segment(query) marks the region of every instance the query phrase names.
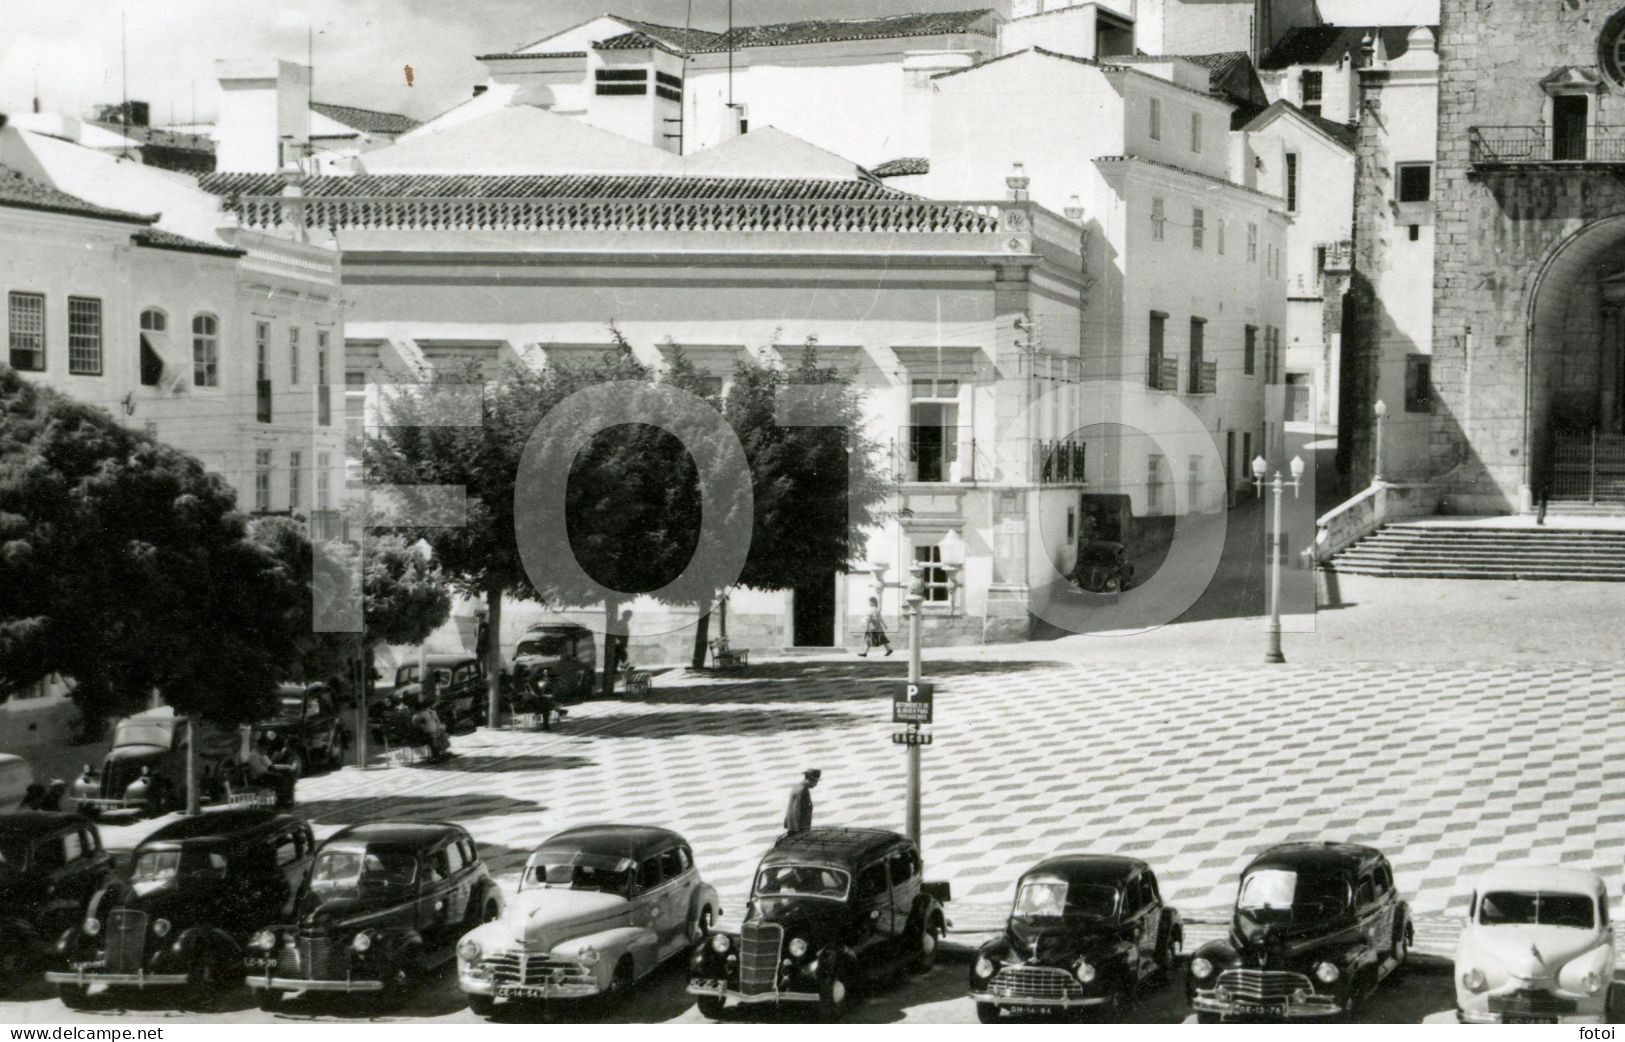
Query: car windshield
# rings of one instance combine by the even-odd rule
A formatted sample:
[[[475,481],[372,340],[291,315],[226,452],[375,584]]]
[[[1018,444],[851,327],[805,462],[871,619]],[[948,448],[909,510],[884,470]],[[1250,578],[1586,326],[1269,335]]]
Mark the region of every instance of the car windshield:
[[[820,866],[781,865],[763,869],[757,877],[756,894],[762,897],[815,897],[842,901],[847,895],[850,885],[850,875],[842,870]]]
[[[1017,893],[1013,914],[1018,918],[1057,918],[1068,916],[1096,919],[1110,918],[1116,912],[1117,892],[1113,887],[1097,885],[1071,885],[1059,879],[1035,879],[1022,883]]]
[[[1594,902],[1590,897],[1580,894],[1531,891],[1496,891],[1485,894],[1480,903],[1478,923],[1487,926],[1512,925],[1545,925],[1589,930],[1594,928]]]
[[[562,654],[564,647],[564,639],[559,636],[532,637],[521,641],[516,650],[517,656],[556,656]]]
[[[367,885],[382,885],[405,886],[414,882],[417,868],[415,858],[406,851],[380,848],[367,850],[343,849],[325,851],[317,858],[311,878],[311,888],[316,889],[349,889]]]
[[[297,718],[302,714],[305,700],[301,697],[283,697],[281,701],[281,715],[288,717]]]
[[[147,883],[163,881],[174,877],[179,870],[182,857],[181,851],[147,851],[139,853],[133,863],[130,879],[134,883]]]
[[[117,725],[114,744],[117,747],[132,746],[155,746],[167,748],[171,743],[171,729],[168,724],[149,721],[126,720]]]
[[[540,887],[620,894],[627,893],[636,870],[636,863],[628,858],[587,853],[567,848],[543,848],[532,855],[521,882],[520,890]]]
[[[1342,878],[1334,875],[1302,875],[1291,870],[1262,869],[1249,874],[1243,882],[1237,902],[1238,910],[1254,912],[1290,912],[1298,921],[1309,922],[1327,919],[1344,910],[1348,899],[1348,886]]]

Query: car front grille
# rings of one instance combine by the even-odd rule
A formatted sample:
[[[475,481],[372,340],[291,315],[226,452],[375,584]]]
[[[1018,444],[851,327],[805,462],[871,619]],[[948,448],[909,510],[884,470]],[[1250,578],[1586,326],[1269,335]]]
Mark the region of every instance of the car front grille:
[[[495,953],[483,961],[494,984],[501,985],[543,986],[550,984],[591,983],[591,973],[588,968],[574,961],[548,959],[544,957],[533,957],[517,952]]]
[[[1492,995],[1488,997],[1488,1008],[1490,1012],[1505,1014],[1522,1014],[1538,1016],[1556,1016],[1574,1013],[1578,1006],[1574,1000],[1561,997],[1546,991],[1525,988],[1504,995]]]
[[[776,990],[776,980],[783,937],[783,928],[775,924],[747,923],[742,927],[739,969],[739,988],[742,995],[756,995],[772,993]]]
[[[996,997],[1010,999],[1070,999],[1082,997],[1083,989],[1071,974],[1058,967],[1034,966],[1012,966],[1001,969],[989,985],[989,992]]]
[[[321,932],[300,935],[298,949],[307,977],[314,980],[343,979],[347,976],[346,951],[343,947],[334,944],[331,937]]]
[[[149,918],[146,912],[125,908],[115,908],[108,915],[106,925],[106,961],[109,972],[124,974],[137,973],[142,969],[144,950]]]
[[[1234,969],[1221,972],[1216,983],[1215,991],[1222,990],[1228,993],[1230,998],[1244,1002],[1279,1003],[1287,1001],[1290,996],[1301,989],[1313,995],[1314,989],[1307,976],[1297,973],[1284,971],[1249,969]]]

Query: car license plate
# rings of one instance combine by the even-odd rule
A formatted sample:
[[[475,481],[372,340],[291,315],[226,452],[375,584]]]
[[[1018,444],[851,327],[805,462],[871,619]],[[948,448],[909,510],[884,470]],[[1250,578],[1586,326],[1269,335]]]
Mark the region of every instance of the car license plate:
[[[1281,1016],[1284,1012],[1283,1007],[1243,1003],[1234,1005],[1226,1012],[1233,1016]]]
[[[517,985],[499,985],[496,990],[497,997],[504,998],[541,998],[546,997],[546,989],[540,987]]]
[[[1554,1016],[1543,1016],[1524,1014],[1504,1014],[1503,1022],[1509,1024],[1556,1024],[1559,1020]]]
[[[1004,1008],[1014,1016],[1032,1016],[1047,1015],[1053,1012],[1051,1008],[1043,1006],[1025,1005],[1012,1005]]]

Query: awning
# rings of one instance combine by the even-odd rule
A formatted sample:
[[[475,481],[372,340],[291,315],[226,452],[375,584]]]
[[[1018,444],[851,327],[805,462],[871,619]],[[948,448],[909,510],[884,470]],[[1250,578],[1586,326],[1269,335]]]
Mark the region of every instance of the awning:
[[[912,377],[947,377],[966,378],[975,377],[982,369],[990,366],[982,361],[980,348],[968,346],[911,345],[894,347],[894,352]]]

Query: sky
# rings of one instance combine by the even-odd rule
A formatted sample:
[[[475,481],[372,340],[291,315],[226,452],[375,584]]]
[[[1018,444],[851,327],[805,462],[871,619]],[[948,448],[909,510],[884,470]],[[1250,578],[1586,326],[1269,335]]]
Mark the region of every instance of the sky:
[[[429,117],[463,100],[484,77],[473,55],[511,49],[608,11],[670,24],[683,24],[692,1],[694,26],[719,29],[726,24],[727,0],[279,0],[0,0],[0,112],[28,111],[37,92],[44,111],[86,117],[95,104],[119,102],[127,76],[129,97],[150,102],[154,124],[189,122],[195,109],[198,120],[212,120],[216,106],[214,60],[275,56],[304,63],[308,36],[314,36],[315,99]],[[866,17],[922,10],[955,10],[978,6],[977,0],[734,0],[734,18],[740,23],[840,17]],[[127,37],[127,71],[121,61],[121,35]],[[413,66],[413,87],[406,86],[404,67]]]

